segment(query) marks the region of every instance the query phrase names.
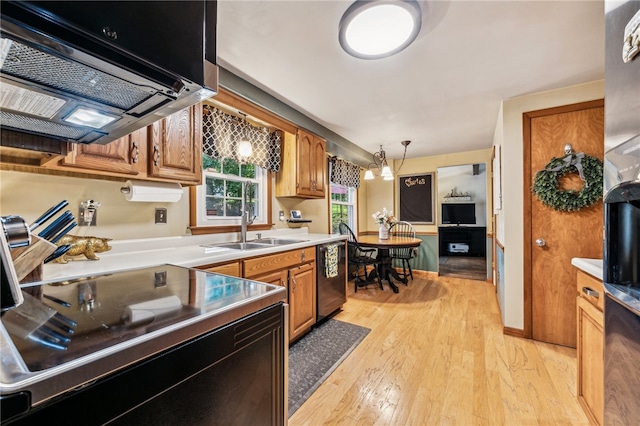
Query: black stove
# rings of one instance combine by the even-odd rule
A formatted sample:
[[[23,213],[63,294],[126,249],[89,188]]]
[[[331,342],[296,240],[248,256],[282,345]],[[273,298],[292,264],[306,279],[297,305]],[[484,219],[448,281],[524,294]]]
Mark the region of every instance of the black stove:
[[[25,302],[16,308],[3,312],[0,330],[0,346],[2,361],[0,390],[3,395],[27,390],[32,394],[34,404],[117,370],[269,306],[282,301],[286,293],[284,288],[238,278],[170,265],[124,271],[67,281],[23,287]]]

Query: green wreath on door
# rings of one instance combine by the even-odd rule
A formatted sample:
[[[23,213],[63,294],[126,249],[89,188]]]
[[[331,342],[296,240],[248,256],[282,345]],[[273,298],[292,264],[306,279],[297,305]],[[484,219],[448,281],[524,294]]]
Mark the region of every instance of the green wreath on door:
[[[553,157],[543,170],[538,171],[535,176],[532,191],[543,204],[557,211],[576,211],[594,205],[603,197],[603,162],[597,158],[581,153],[576,154],[569,154],[562,158]],[[580,191],[570,189],[564,190],[560,188],[559,178],[571,173],[578,173],[584,184]]]

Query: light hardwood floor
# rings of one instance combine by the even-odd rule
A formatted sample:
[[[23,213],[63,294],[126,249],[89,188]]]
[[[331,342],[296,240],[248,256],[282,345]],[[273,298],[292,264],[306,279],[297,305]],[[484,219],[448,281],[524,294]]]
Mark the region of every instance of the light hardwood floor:
[[[450,256],[452,257],[439,256],[439,272],[440,276],[446,276],[458,278],[477,280],[486,281],[487,277],[487,267],[485,258],[473,257],[468,257]]]
[[[400,284],[400,292],[395,294],[385,285],[384,292],[373,286],[353,292],[353,282],[349,282],[349,298],[343,310],[333,318],[371,328],[371,332],[289,420],[289,426],[330,424],[343,425],[589,425],[576,399],[576,353],[574,349],[504,335],[493,284],[485,282],[416,273],[408,288]]]

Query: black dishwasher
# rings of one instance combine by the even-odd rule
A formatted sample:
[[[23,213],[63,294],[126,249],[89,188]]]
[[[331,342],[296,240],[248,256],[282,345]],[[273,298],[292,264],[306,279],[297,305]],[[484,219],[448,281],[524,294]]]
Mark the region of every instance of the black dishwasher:
[[[317,306],[317,322],[321,321],[336,311],[347,301],[346,294],[346,286],[347,282],[346,277],[347,264],[346,253],[346,241],[338,241],[336,242],[322,244],[317,246],[316,260],[317,264],[317,296],[316,300]]]

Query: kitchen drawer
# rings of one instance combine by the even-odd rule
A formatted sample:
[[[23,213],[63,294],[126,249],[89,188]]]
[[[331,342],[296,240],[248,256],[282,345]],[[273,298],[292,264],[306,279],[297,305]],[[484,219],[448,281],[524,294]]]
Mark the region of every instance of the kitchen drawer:
[[[315,261],[316,246],[308,247],[255,258],[243,261],[244,273],[244,278],[249,278],[269,272],[287,268],[308,262]]]
[[[229,263],[220,264],[213,266],[202,267],[198,268],[211,272],[223,274],[236,277],[241,277],[241,267],[240,262],[233,262]]]
[[[582,271],[578,270],[577,273],[577,290],[580,296],[589,301],[601,311],[604,311],[604,293],[602,281]],[[586,294],[590,293],[594,295]]]

